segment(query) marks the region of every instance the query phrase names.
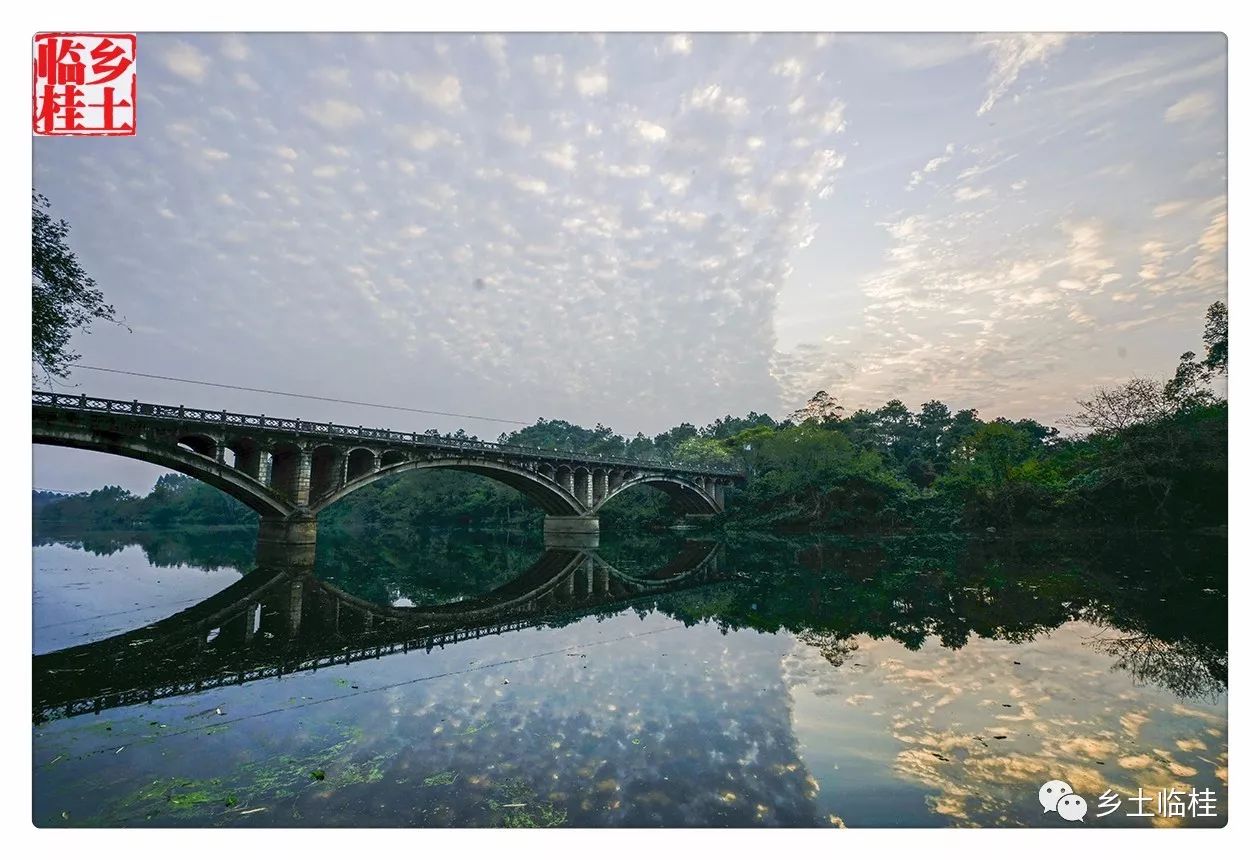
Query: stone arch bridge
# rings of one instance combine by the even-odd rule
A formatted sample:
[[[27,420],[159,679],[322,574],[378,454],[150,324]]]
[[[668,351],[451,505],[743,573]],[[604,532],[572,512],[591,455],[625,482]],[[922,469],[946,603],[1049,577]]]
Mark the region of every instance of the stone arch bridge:
[[[349,494],[383,478],[425,468],[449,469],[487,476],[519,491],[544,510],[546,536],[556,543],[597,541],[600,509],[619,494],[642,484],[665,492],[683,514],[713,514],[723,511],[725,489],[743,479],[741,473],[728,466],[687,464],[656,460],[638,460],[500,444],[462,438],[157,404],[35,391],[33,395],[33,443],[105,452],[153,463],[196,478],[237,498],[260,514],[260,545],[314,544],[318,512]]]

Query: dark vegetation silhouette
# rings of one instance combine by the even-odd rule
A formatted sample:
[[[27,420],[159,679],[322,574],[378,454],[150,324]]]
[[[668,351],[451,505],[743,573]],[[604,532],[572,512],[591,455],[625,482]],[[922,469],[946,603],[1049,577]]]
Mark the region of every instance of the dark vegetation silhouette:
[[[51,204],[45,196],[32,191],[32,362],[40,370],[33,375],[37,380],[42,373],[45,381],[68,376],[71,364],[81,357],[70,349],[71,336],[77,331],[87,332],[93,319],[116,322],[114,308],[105,302],[103,293],[80,264],[68,241],[70,226],[65,220],[54,220],[49,213]]]

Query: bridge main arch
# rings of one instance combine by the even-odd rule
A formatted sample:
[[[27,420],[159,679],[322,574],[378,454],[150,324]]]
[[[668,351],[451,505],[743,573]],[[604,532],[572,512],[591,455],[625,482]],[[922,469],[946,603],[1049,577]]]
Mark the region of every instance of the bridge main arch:
[[[317,514],[346,496],[379,480],[422,469],[443,469],[480,475],[494,480],[520,492],[540,506],[547,515],[572,517],[589,514],[574,494],[561,485],[547,480],[536,472],[506,463],[462,458],[446,458],[423,460],[413,460],[384,464],[382,457],[382,466],[374,471],[354,477],[331,493],[317,499],[312,499],[310,509],[312,514]]]
[[[155,443],[142,437],[117,434],[90,428],[52,427],[36,425],[33,429],[32,443],[110,454],[151,463],[190,476],[222,491],[244,503],[265,518],[286,518],[297,512],[294,505],[278,497],[266,486],[237,469],[218,460],[211,454],[196,453],[190,446]]]

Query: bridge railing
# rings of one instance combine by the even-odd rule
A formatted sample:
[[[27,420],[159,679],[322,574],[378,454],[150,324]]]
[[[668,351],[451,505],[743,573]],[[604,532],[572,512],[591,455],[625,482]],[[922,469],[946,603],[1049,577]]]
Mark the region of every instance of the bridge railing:
[[[475,451],[512,454],[555,460],[576,460],[630,468],[653,467],[692,473],[738,477],[743,473],[727,464],[716,462],[695,462],[683,463],[659,458],[629,459],[595,453],[538,448],[463,438],[439,434],[406,432],[247,414],[131,401],[50,392],[32,391],[32,405],[87,412],[137,416],[177,421],[208,423],[264,430],[323,435],[334,439],[394,442],[411,445],[420,445],[459,452]]]

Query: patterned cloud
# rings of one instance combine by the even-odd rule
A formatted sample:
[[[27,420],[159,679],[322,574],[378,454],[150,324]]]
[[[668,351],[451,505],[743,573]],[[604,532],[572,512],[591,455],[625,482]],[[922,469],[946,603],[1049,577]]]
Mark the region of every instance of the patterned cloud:
[[[138,136],[130,140],[35,140],[35,184],[72,224],[75,248],[132,330],[102,328],[74,343],[85,363],[368,401],[530,420],[541,415],[644,432],[754,409],[781,415],[818,388],[833,390],[848,407],[940,396],[953,404],[1055,417],[1073,393],[1130,371],[1163,372],[1182,347],[1192,348],[1202,306],[1224,293],[1223,43],[1215,37],[831,36],[809,34],[427,35],[142,34]],[[74,381],[92,392],[269,412],[406,427],[427,422],[414,416],[80,372]],[[40,452],[51,486],[67,452]],[[1127,360],[1099,362],[1122,332]],[[467,423],[468,431],[492,437],[508,425]],[[67,465],[64,481],[88,480]]]

